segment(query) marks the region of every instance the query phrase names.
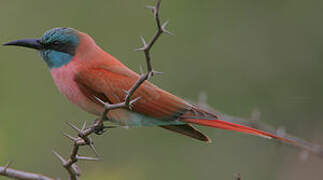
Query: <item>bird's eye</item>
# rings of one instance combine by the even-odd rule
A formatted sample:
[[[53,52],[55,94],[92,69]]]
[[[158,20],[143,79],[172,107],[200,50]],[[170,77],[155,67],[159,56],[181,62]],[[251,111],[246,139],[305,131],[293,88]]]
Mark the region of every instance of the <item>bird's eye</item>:
[[[53,41],[52,44],[53,46],[57,46],[61,44],[60,43],[59,41]]]

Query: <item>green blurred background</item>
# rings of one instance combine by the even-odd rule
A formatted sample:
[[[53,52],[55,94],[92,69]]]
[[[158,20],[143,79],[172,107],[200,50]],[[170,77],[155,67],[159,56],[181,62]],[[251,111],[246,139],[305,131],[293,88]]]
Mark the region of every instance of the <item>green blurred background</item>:
[[[164,35],[152,50],[153,64],[156,70],[166,72],[161,76],[153,77],[153,83],[181,97],[195,101],[202,90],[208,94],[208,103],[222,112],[241,117],[249,117],[252,110],[257,107],[261,112],[261,120],[277,127],[284,126],[290,133],[323,145],[322,135],[323,65],[323,1],[307,0],[243,0],[180,0],[172,1],[163,0],[161,8],[161,19],[170,21],[168,29],[176,34],[176,38]],[[233,179],[234,173],[241,173],[243,180],[268,180],[323,179],[323,160],[311,155],[307,161],[300,160],[298,149],[272,141],[252,136],[210,128],[201,127],[213,140],[213,144],[206,144],[156,128],[114,129],[109,133],[94,138],[101,158],[100,162],[79,162],[83,179],[108,179],[117,180],[140,179],[144,180],[179,179],[202,180]],[[70,151],[71,143],[62,136],[62,132],[73,132],[64,122],[72,122],[79,125],[86,120],[90,122],[95,118],[72,105],[57,91],[46,65],[34,51],[28,49],[0,47],[0,163],[4,165],[9,160],[15,161],[12,167],[45,174],[55,177],[66,178],[66,173],[52,153],[54,149],[66,157]],[[143,54],[132,50],[141,46],[139,37],[143,34],[146,39],[150,38],[155,28],[152,14],[143,7],[154,3],[150,0],[52,1],[0,0],[0,42],[24,38],[40,37],[45,31],[54,27],[72,27],[90,34],[100,46],[136,71],[145,63]],[[92,154],[86,147],[82,154]]]

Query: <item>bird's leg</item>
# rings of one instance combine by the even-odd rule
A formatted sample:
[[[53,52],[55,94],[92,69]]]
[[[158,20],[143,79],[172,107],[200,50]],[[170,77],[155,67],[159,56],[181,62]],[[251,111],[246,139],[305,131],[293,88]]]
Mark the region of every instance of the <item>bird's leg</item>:
[[[92,124],[93,130],[94,128],[94,133],[98,135],[102,135],[105,131],[106,133],[103,122],[101,118],[98,118],[94,120]]]
[[[110,125],[112,126],[107,126],[101,125],[103,126],[96,126],[94,130],[94,133],[98,135],[102,135],[103,133],[107,132],[107,128],[108,129],[119,127],[120,126],[114,125],[116,126]]]
[[[106,126],[102,123],[98,122],[101,120],[99,119],[95,119],[92,124],[92,126],[94,129],[94,133],[98,135],[101,135],[107,131],[107,129],[109,129],[119,127],[118,125],[112,125]],[[105,119],[105,121],[108,120],[110,119]]]

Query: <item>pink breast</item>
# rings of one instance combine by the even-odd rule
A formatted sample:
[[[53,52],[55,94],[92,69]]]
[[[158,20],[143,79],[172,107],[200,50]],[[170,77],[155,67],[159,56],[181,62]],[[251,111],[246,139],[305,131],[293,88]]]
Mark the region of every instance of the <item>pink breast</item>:
[[[59,91],[71,102],[76,105],[80,107],[84,110],[88,112],[96,115],[100,115],[102,111],[102,107],[101,107],[94,103],[89,99],[85,96],[83,94],[74,80],[74,76],[77,70],[76,66],[75,66],[73,61],[68,64],[59,68],[55,68],[50,71],[56,85]]]

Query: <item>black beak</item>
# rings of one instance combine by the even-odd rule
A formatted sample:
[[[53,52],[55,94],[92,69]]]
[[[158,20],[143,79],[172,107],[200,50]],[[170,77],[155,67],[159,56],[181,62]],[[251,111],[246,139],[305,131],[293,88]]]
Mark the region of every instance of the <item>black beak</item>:
[[[5,46],[20,46],[24,47],[31,48],[39,50],[43,49],[43,48],[41,44],[39,39],[23,39],[21,40],[17,40],[9,42],[2,44]]]

